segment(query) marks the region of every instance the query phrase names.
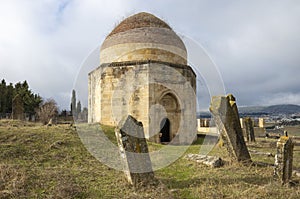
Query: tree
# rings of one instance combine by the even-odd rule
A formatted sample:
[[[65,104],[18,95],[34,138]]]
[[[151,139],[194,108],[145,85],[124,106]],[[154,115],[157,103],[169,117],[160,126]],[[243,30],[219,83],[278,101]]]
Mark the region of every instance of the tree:
[[[7,98],[5,99],[7,99],[6,108],[3,112],[4,113],[12,113],[12,103],[14,96],[14,87],[12,83],[10,83],[6,88],[6,94]]]
[[[78,101],[77,106],[76,114],[79,115],[81,112],[81,103],[82,102]]]
[[[71,105],[71,112],[73,116],[76,116],[76,110],[77,112],[76,107],[76,92],[73,88],[72,92]]]
[[[21,95],[17,94],[13,99],[12,106],[12,118],[14,119],[23,120],[24,118],[24,103],[22,98]]]
[[[84,107],[81,113],[81,117],[83,117],[81,119],[85,122],[89,121],[88,120],[88,109],[85,107]]]
[[[30,120],[32,116],[36,114],[35,113],[36,108],[38,108],[42,101],[42,98],[38,95],[33,93],[29,88],[29,86],[26,80],[23,83],[19,82],[15,84],[15,88],[13,90],[13,97],[17,96],[15,95],[20,95],[24,104],[24,111],[29,117]]]
[[[40,120],[43,124],[47,124],[50,120],[57,116],[58,112],[58,110],[57,103],[52,99],[47,99],[46,101],[42,103],[42,104],[37,111],[37,115]]]
[[[63,109],[60,114],[61,117],[67,117],[67,110],[65,109]]]
[[[26,113],[29,118],[30,120],[32,116],[36,114],[35,111],[39,106],[42,101],[42,98],[38,95],[33,93],[29,88],[29,86],[26,80],[23,83],[19,82],[14,85],[11,83],[7,85],[5,80],[3,79],[0,84],[0,113],[1,115],[5,115],[8,113],[12,113],[12,102],[14,98],[18,95],[21,97],[21,100],[23,104],[24,109],[24,113]]]
[[[5,111],[7,108],[7,88],[5,80],[4,79],[1,81],[0,88],[0,94],[1,92],[0,99],[0,114],[2,113],[6,113]]]

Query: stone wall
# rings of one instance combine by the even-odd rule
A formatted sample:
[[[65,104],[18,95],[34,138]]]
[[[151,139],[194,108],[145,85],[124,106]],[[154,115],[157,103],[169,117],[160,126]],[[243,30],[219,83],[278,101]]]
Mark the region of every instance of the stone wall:
[[[162,62],[152,61],[146,62],[132,62],[114,63],[110,65],[103,65],[89,74],[89,122],[99,122],[103,124],[116,126],[123,116],[131,115],[136,118],[144,124],[146,138],[151,138],[154,142],[159,142],[159,136],[160,124],[163,118],[168,118],[170,121],[170,137],[178,142],[187,142],[191,137],[196,135],[196,97],[195,93],[196,87],[196,78],[194,73],[189,66],[183,65],[176,65]],[[181,135],[176,137],[177,133]]]
[[[102,67],[98,67],[98,68],[91,72],[88,77],[88,121],[89,123],[93,123],[100,122],[101,120],[101,75],[104,68]]]

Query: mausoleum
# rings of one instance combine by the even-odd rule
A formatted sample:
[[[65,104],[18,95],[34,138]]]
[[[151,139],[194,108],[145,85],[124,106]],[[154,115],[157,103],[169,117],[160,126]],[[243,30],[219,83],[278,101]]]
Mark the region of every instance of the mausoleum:
[[[151,14],[142,12],[129,17],[116,26],[103,42],[100,51],[100,65],[94,70],[89,73],[89,96],[88,100],[89,106],[89,123],[98,123],[115,126],[123,119],[131,115],[139,121],[143,123],[146,138],[158,143],[163,142],[185,143],[193,139],[196,134],[196,76],[191,67],[187,65],[187,51],[183,42],[167,23]]]

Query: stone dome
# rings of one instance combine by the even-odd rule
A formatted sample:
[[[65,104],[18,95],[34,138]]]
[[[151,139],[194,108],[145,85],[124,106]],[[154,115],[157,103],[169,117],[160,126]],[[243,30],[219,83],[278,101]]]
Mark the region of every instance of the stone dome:
[[[100,49],[100,64],[116,62],[133,61],[141,61],[150,60],[166,62],[177,64],[187,64],[187,52],[184,44],[180,38],[170,27],[170,26],[160,19],[153,15],[148,13],[143,12],[131,16],[127,18],[114,28],[112,32],[107,36]]]

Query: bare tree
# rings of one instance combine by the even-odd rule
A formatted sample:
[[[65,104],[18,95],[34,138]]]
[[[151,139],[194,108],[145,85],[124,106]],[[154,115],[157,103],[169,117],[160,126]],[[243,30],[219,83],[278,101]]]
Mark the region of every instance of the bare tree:
[[[48,99],[44,102],[43,102],[37,111],[37,113],[38,117],[43,124],[46,124],[58,114],[58,110],[57,103],[52,99]]]

